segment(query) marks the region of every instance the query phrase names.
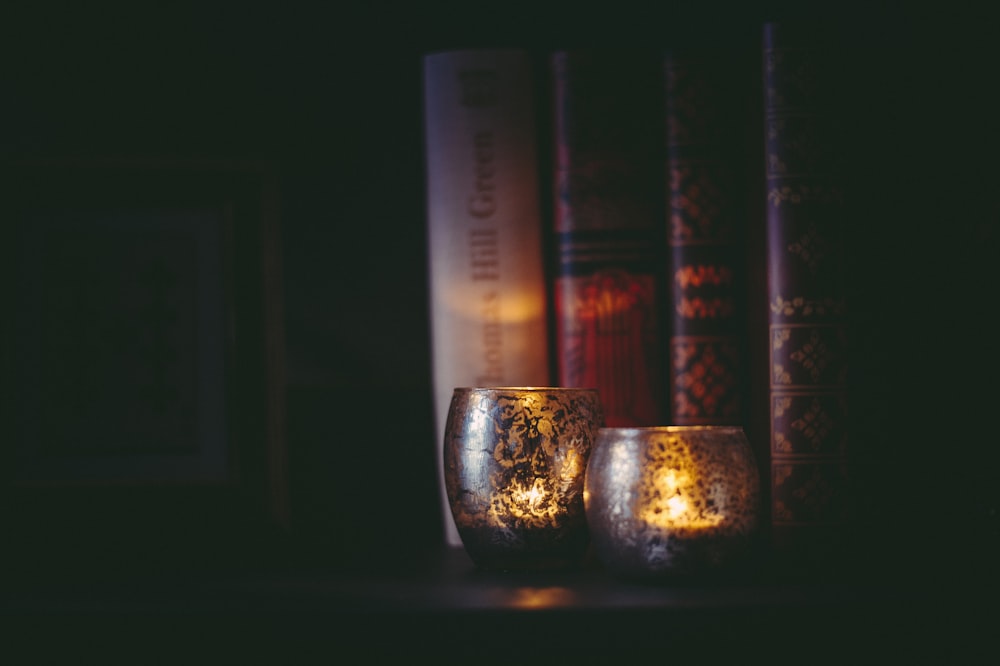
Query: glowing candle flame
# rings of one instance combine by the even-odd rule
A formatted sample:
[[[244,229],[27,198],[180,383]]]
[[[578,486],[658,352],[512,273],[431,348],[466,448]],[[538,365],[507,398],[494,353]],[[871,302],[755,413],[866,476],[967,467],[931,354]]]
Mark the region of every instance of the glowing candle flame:
[[[657,470],[650,480],[650,498],[640,518],[649,524],[661,527],[674,527],[705,528],[719,525],[724,519],[724,515],[701,511],[691,503],[690,499],[699,497],[704,493],[698,490],[695,477],[682,469],[669,468]]]
[[[673,520],[676,520],[682,517],[688,510],[688,504],[684,499],[678,496],[673,496],[666,501],[668,517]]]
[[[541,503],[547,494],[543,487],[543,480],[536,478],[531,487],[525,490],[520,488],[514,489],[512,493],[512,497],[515,504],[525,508],[528,513],[537,513]]]

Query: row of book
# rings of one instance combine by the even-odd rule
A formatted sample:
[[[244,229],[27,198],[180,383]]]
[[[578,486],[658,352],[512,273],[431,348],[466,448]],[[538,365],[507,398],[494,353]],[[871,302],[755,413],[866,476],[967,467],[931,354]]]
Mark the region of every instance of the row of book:
[[[747,426],[753,408],[747,397],[757,386],[767,392],[770,414],[764,459],[770,532],[776,546],[804,530],[834,534],[847,517],[846,330],[841,229],[843,198],[837,179],[837,143],[828,123],[827,53],[806,33],[767,23],[753,61],[741,50],[566,50],[545,54],[546,67],[538,67],[537,54],[516,50],[466,50],[429,53],[424,60],[428,254],[433,375],[439,456],[448,406],[454,387],[476,385],[552,385],[597,387],[601,393],[608,426],[717,424]],[[758,306],[748,256],[758,219],[767,275]],[[753,375],[748,360],[757,341],[748,332],[759,320],[767,349],[768,379]],[[442,492],[447,543],[461,545]],[[748,130],[748,123],[762,123],[759,134]]]

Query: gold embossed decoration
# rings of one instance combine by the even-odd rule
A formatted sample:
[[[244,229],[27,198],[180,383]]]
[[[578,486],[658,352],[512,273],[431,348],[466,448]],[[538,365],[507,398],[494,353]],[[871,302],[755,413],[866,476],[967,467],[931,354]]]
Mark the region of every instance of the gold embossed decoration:
[[[782,570],[811,569],[839,564],[847,540],[845,529],[851,520],[852,486],[849,463],[848,376],[849,362],[846,222],[853,213],[847,205],[852,196],[844,177],[850,156],[844,151],[847,125],[841,122],[839,86],[843,84],[839,46],[826,41],[820,26],[795,23],[767,23],[763,31],[765,106],[766,233],[768,288],[770,435],[770,540],[775,561]]]
[[[746,305],[742,288],[746,281],[745,243],[747,219],[744,211],[745,184],[740,176],[743,160],[742,125],[738,115],[730,111],[748,102],[742,64],[730,54],[703,49],[670,49],[664,57],[665,121],[667,140],[667,268],[670,308],[666,315],[669,325],[668,405],[670,423],[681,425],[739,425],[745,422],[744,397],[746,348],[742,330]]]

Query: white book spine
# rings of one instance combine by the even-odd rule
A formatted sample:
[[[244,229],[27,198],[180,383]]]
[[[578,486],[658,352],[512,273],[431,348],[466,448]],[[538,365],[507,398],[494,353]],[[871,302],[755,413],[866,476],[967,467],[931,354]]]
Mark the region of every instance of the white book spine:
[[[424,58],[424,90],[429,296],[438,478],[447,545],[462,546],[450,511],[444,484],[443,451],[445,423],[453,389],[466,386],[550,385],[546,288],[532,64],[528,53],[516,50],[474,50],[433,53]]]

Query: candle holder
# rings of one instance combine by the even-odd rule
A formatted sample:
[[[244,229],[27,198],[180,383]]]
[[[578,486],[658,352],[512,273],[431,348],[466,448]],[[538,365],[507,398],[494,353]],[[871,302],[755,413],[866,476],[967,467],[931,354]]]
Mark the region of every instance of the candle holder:
[[[681,576],[716,571],[734,571],[749,560],[757,534],[761,508],[759,470],[743,429],[735,426],[664,426],[643,428],[600,428],[588,465],[585,483],[585,506],[595,558],[610,571],[623,577],[648,579]]]
[[[590,544],[583,498],[586,467],[597,430],[603,423],[603,411],[596,389],[545,387],[476,387],[454,389],[446,422],[443,457],[446,492],[462,545],[477,567],[487,570],[544,570],[572,568],[580,564]]]

